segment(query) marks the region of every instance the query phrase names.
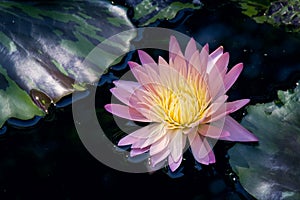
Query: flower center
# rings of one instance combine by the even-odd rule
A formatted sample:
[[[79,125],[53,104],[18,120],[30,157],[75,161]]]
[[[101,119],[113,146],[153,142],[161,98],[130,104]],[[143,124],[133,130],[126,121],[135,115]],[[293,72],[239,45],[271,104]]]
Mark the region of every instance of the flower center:
[[[193,83],[187,84],[185,80],[184,82],[175,84],[168,87],[159,85],[155,89],[156,93],[151,93],[152,98],[154,103],[153,110],[156,114],[162,121],[166,123],[167,127],[171,129],[192,127],[194,123],[200,120],[204,117],[206,108],[207,108],[209,103],[207,100],[207,93],[206,89],[199,84]]]

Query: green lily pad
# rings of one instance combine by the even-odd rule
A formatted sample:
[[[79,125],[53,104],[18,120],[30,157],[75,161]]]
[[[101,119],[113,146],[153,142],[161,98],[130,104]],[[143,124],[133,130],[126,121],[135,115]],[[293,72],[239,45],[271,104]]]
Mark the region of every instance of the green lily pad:
[[[242,1],[232,0],[238,2],[242,9],[242,13],[254,19],[258,23],[268,23],[274,26],[279,27],[283,27],[286,31],[293,32],[300,32],[300,0],[280,0],[276,1],[266,0],[258,1],[260,0],[240,0]]]
[[[0,110],[0,127],[2,126],[7,119],[13,117],[24,120],[33,118],[35,115],[38,116],[43,116],[44,112],[38,107],[34,104],[29,96],[25,91],[18,87],[18,86],[14,81],[9,78],[3,68],[0,66],[0,105],[1,103]],[[6,106],[1,106],[4,105]]]
[[[125,8],[117,6],[105,1],[91,1],[71,1],[25,2],[4,1],[0,2],[0,57],[0,128],[7,119],[12,117],[24,120],[30,119],[35,115],[44,115],[50,104],[58,102],[61,98],[70,94],[77,90],[86,90],[86,84],[96,84],[100,76],[106,69],[110,58],[114,58],[113,54],[117,55],[121,55],[129,49],[130,42],[136,35],[133,31],[125,35],[120,34],[118,41],[112,41],[107,44],[107,49],[100,50],[103,54],[99,56],[98,60],[84,60],[95,47],[106,39],[123,31],[133,29],[133,25],[127,17]],[[37,105],[42,108],[43,112],[35,106]],[[74,84],[76,79],[79,84]],[[115,61],[116,64],[121,58]]]
[[[259,199],[300,199],[300,189],[299,185],[300,179],[300,169],[299,171],[300,162],[300,85],[299,81],[294,91],[278,91],[278,100],[268,103],[251,106],[247,108],[248,113],[240,123],[254,133],[259,139],[258,145],[253,145],[237,144],[229,150],[231,164],[240,178],[241,183],[247,191]]]
[[[201,2],[196,0],[192,2],[190,1],[183,1],[185,0],[175,1],[170,0],[162,1],[153,1],[149,0],[137,1],[127,0],[126,2],[128,6],[133,8],[133,15],[132,20],[139,26],[146,26],[151,24],[156,23],[160,20],[173,20],[183,11],[200,9],[202,7],[202,3]]]

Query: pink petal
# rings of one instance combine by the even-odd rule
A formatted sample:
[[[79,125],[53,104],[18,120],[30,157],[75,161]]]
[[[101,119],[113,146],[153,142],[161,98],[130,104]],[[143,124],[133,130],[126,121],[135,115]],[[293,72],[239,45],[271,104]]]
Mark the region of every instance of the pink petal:
[[[143,67],[134,62],[128,62],[129,67],[130,65],[131,71],[135,77],[138,81],[140,85],[144,87],[145,85],[149,85],[155,83],[159,83],[159,78],[160,78],[157,72],[154,68],[149,65],[147,65]]]
[[[245,105],[249,102],[249,99],[241,99],[243,100],[238,100],[233,102],[223,103],[214,103],[208,108],[208,112],[207,116],[203,121],[203,123],[208,123],[216,121],[226,116],[227,115],[236,111]]]
[[[160,139],[165,137],[165,131],[161,130],[163,129],[158,129],[158,127],[153,134],[149,135],[147,139],[146,139],[144,143],[141,147],[143,148],[144,147],[153,145],[155,143],[160,140]]]
[[[182,56],[178,55],[174,57],[174,61],[172,63],[174,64],[172,65],[176,70],[177,72],[181,72],[180,73],[183,77],[187,77],[187,64],[185,58]]]
[[[155,166],[156,165],[160,162],[168,157],[170,153],[170,150],[169,149],[165,149],[159,153],[155,154],[156,155],[151,156],[151,163],[154,168]]]
[[[131,61],[129,61],[128,64],[131,70],[134,68],[139,67],[137,68],[141,68],[141,64],[140,66],[138,63]]]
[[[177,162],[174,161],[170,155],[168,158],[168,163],[171,170],[173,172],[179,167],[182,161],[182,155]]]
[[[106,106],[105,104],[105,109],[109,112],[122,118],[125,118],[131,120],[145,122],[150,122],[150,120],[146,118],[140,113],[136,110],[130,107],[118,104],[107,104]]]
[[[219,58],[223,55],[223,47],[221,46],[209,55],[207,64],[207,68],[206,72],[209,73],[210,73],[210,72],[215,65],[215,64]]]
[[[191,72],[195,70],[192,69],[195,69],[199,72],[197,73],[201,73],[205,70],[201,69],[200,68],[201,61],[200,59],[200,55],[198,51],[195,51],[194,53],[188,61],[188,65],[189,73],[193,73]]]
[[[229,53],[225,52],[227,53],[222,54],[218,60],[216,61],[214,66],[216,67],[213,67],[219,69],[217,70],[219,74],[220,72],[221,76],[221,77],[225,77],[224,76],[227,70],[227,68],[229,61]],[[213,70],[214,69],[210,70],[213,71]]]
[[[224,130],[212,125],[205,124],[201,124],[199,127],[198,132],[203,136],[212,138],[217,139],[226,137],[230,136],[230,133],[228,131]]]
[[[226,116],[225,120],[224,129],[230,132],[230,136],[222,138],[220,139],[225,140],[231,141],[246,142],[257,142],[258,140],[258,138],[242,126],[230,116]]]
[[[152,156],[162,151],[168,147],[169,141],[169,137],[166,136],[161,138],[157,141],[154,141],[156,142],[152,144],[150,148],[150,156]]]
[[[243,68],[243,64],[241,63],[240,63],[236,65],[225,75],[224,82],[224,87],[226,93],[228,90],[234,83],[237,79],[241,72]]]
[[[157,133],[158,128],[157,124],[154,123],[141,128],[133,132],[121,139],[118,143],[119,146],[129,145],[133,144],[132,148],[144,148],[143,146],[146,140],[150,137],[151,137]]]
[[[209,55],[210,62],[211,60],[213,64],[214,63],[220,58],[220,57],[223,53],[224,48],[222,47],[224,46],[221,46],[219,47]]]
[[[230,113],[232,113],[238,110],[242,107],[249,103],[250,99],[242,99],[240,100],[239,100],[231,102],[226,103],[226,110]]]
[[[179,130],[174,130],[173,133],[168,133],[173,135],[172,141],[171,139],[169,146],[171,153],[172,154],[170,154],[174,161],[175,162],[177,163],[182,156],[183,150],[183,135],[182,130],[178,129]]]
[[[205,137],[201,136],[196,133],[192,134],[189,134],[188,136],[190,144],[194,157],[199,163],[206,164],[214,163],[215,161],[215,157],[210,146]]]
[[[138,82],[130,81],[122,80],[118,80],[113,82],[116,87],[121,88],[131,93],[135,91],[136,88],[140,87],[140,84]]]
[[[140,84],[136,82],[128,81],[116,81],[113,83],[117,86],[110,90],[113,95],[122,102],[127,105],[129,105],[129,101],[132,97],[135,90],[140,87]]]
[[[222,107],[222,108],[225,113],[225,108],[223,107],[222,106],[224,106],[226,101],[228,98],[228,96],[226,95],[221,95],[223,96],[219,96],[207,109],[207,116],[209,117],[219,110]]]
[[[160,56],[159,57],[158,61],[159,65],[168,66],[170,65],[165,61],[165,59]]]
[[[148,151],[149,151],[149,147],[145,147],[147,148],[135,148],[131,149],[130,154],[131,157],[135,157],[134,156],[142,154]]]
[[[186,47],[185,52],[185,57],[187,61],[190,61],[191,58],[196,51],[198,51],[197,49],[195,40],[192,38],[191,38]]]
[[[176,38],[173,36],[170,37],[169,48],[169,60],[174,60],[175,57],[179,55],[179,56],[183,57],[183,55],[181,51],[181,49]]]
[[[153,67],[157,65],[157,64],[150,55],[145,52],[141,50],[138,50],[139,57],[143,66],[146,65],[152,66]]]
[[[144,85],[145,80],[148,80],[148,76],[147,75],[144,71],[145,71],[140,65],[134,62],[130,61],[129,60],[128,64],[131,70],[131,71],[140,84]]]
[[[208,81],[209,93],[211,98],[214,99],[219,95],[221,94],[225,94],[224,90],[224,77],[222,77],[222,75],[218,70],[216,67],[212,70],[214,72],[209,74],[208,75]]]
[[[207,43],[206,45],[202,47],[200,54],[200,61],[199,68],[198,68],[201,73],[204,72],[208,71],[207,70],[208,65],[209,53],[209,46]]]

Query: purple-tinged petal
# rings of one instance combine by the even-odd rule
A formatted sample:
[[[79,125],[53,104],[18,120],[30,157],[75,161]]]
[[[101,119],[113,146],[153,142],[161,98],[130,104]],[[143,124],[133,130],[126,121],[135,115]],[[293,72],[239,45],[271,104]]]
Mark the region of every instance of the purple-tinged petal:
[[[239,100],[231,102],[226,103],[226,110],[230,113],[232,113],[238,110],[244,106],[249,103],[250,99],[242,99],[240,100]]]
[[[168,61],[164,61],[166,60],[160,56],[159,55],[158,61],[159,65],[168,66],[170,65],[166,62]]]
[[[195,40],[192,38],[191,38],[186,47],[185,52],[185,57],[187,61],[190,61],[191,58],[195,52],[198,52]]]
[[[161,137],[158,141],[156,141],[151,145],[150,150],[150,155],[152,156],[164,150],[168,147],[169,141],[169,137],[167,136],[163,136],[165,137]]]
[[[148,151],[149,151],[149,147],[144,147],[146,148],[132,148],[130,152],[130,156],[133,157],[137,155],[143,154],[144,153]]]
[[[177,163],[182,156],[183,152],[183,134],[181,129],[179,129],[171,132],[171,130],[169,134],[172,134],[173,137],[170,142],[169,147],[171,152],[170,155],[174,161],[175,162]]]
[[[144,85],[143,84],[147,79],[148,81],[148,75],[144,72],[145,70],[138,64],[134,62],[130,61],[129,60],[128,64],[131,70],[131,71],[140,84]]]
[[[145,52],[141,50],[138,50],[139,57],[143,66],[148,65],[153,67],[157,65],[157,64],[150,55]]]
[[[215,63],[213,67],[210,72],[207,73],[212,74],[214,75],[211,76],[217,76],[213,74],[214,73],[219,73],[222,78],[224,78],[225,75],[227,71],[227,67],[229,62],[229,53],[225,52],[227,53],[222,54],[219,58]]]
[[[165,130],[162,129],[158,126],[154,132],[152,133],[154,134],[149,135],[149,136],[145,141],[143,145],[141,146],[142,148],[148,146],[152,145],[158,141],[162,138],[165,137]]]
[[[221,46],[219,47],[209,55],[209,59],[214,63],[218,60],[223,53],[224,48],[222,47],[224,46]]]
[[[198,71],[196,72],[202,74],[204,70],[202,69],[200,69],[200,65],[201,63],[199,51],[195,51],[194,53],[188,61],[188,67],[189,73],[195,73],[194,70],[195,69]]]
[[[140,113],[136,110],[130,107],[118,104],[107,104],[106,106],[105,104],[105,109],[109,112],[122,118],[125,118],[131,120],[143,122],[150,122],[150,120],[146,118]]]
[[[224,112],[226,111],[224,106],[226,101],[228,98],[228,96],[226,95],[221,95],[223,96],[219,96],[207,109],[207,117],[210,118],[211,118],[212,115],[214,115],[214,113],[221,109],[222,109],[223,113]]]
[[[165,149],[159,153],[155,154],[156,155],[151,156],[151,163],[154,168],[158,163],[162,161],[168,157],[170,153],[170,150],[169,149]]]
[[[115,81],[113,82],[114,84],[117,88],[121,88],[131,93],[132,93],[138,88],[142,86],[137,82],[131,81],[120,80]]]
[[[135,77],[138,81],[140,85],[144,87],[145,85],[149,85],[155,83],[159,83],[159,78],[160,78],[157,72],[154,68],[149,65],[147,65],[143,67],[139,66],[137,63],[133,62],[128,62],[129,67],[130,65],[131,71]]]
[[[208,63],[209,57],[209,45],[207,44],[203,46],[200,53],[200,61],[199,68],[198,68],[201,73],[206,72],[207,72]]]
[[[230,136],[222,138],[220,139],[225,140],[231,141],[246,142],[257,142],[258,140],[258,138],[242,126],[235,120],[232,117],[228,116],[225,119],[224,130],[230,132]]]
[[[136,90],[140,87],[141,87],[139,83],[130,81],[116,81],[113,83],[117,86],[111,89],[110,90],[113,95],[122,102],[127,105],[129,105],[130,99],[132,99],[135,91]]]
[[[241,63],[240,63],[236,65],[225,75],[224,82],[224,87],[226,93],[228,90],[234,83],[237,79],[241,72],[243,68],[243,64]]]
[[[182,161],[182,156],[179,158],[177,162],[176,163],[170,155],[168,158],[168,163],[171,170],[173,172],[179,167]]]
[[[226,116],[227,115],[236,111],[245,105],[249,102],[249,99],[241,99],[243,100],[238,100],[233,102],[223,103],[220,102],[216,103],[214,102],[208,109],[207,117],[203,120],[203,123],[208,123],[216,121]]]
[[[137,67],[140,68],[141,68],[141,64],[140,66],[138,63],[131,61],[129,61],[128,64],[131,70]]]
[[[199,126],[198,133],[199,133],[203,136],[212,138],[217,139],[226,137],[230,136],[230,133],[227,131],[223,129],[221,129],[215,126],[206,124],[202,124]]]
[[[143,148],[142,146],[144,145],[145,141],[150,137],[151,137],[157,133],[158,128],[157,124],[153,123],[153,124],[148,125],[137,130],[133,132],[121,139],[118,143],[118,145],[122,146],[127,145],[133,145],[132,148]],[[143,146],[145,147],[147,147],[148,146]]]
[[[171,66],[173,66],[176,71],[180,73],[183,77],[187,77],[187,71],[188,71],[187,67],[187,63],[184,57],[183,57],[179,55],[178,55],[176,56],[175,56]]]
[[[215,158],[211,148],[205,137],[201,136],[197,133],[193,133],[195,134],[189,134],[188,137],[194,158],[200,163],[208,165],[207,164],[213,163],[215,162]]]
[[[179,55],[179,56],[183,57],[183,55],[181,51],[181,49],[176,38],[173,36],[170,37],[169,48],[169,60],[172,60],[173,61],[175,57]]]

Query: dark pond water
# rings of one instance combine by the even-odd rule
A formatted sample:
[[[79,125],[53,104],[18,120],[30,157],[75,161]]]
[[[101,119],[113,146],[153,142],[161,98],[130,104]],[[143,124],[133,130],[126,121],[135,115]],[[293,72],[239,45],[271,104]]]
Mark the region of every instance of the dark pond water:
[[[238,183],[228,164],[226,150],[234,144],[219,142],[215,148],[218,163],[210,166],[195,165],[194,161],[188,151],[185,156],[184,167],[176,173],[171,174],[165,169],[152,174],[132,174],[116,171],[100,163],[83,146],[77,134],[75,129],[70,106],[59,108],[53,108],[50,115],[43,119],[33,128],[18,129],[11,127],[0,139],[0,199],[144,199],[160,199],[167,197],[171,199],[191,199],[195,200],[206,199],[253,199]],[[296,52],[300,45],[299,35],[285,32],[266,24],[257,24],[253,20],[242,14],[237,5],[226,1],[203,1],[205,6],[198,11],[186,13],[176,24],[166,21],[161,22],[158,26],[176,30],[193,37],[201,44],[209,43],[211,51],[221,45],[230,53],[230,67],[240,62],[244,63],[244,70],[238,80],[228,93],[231,99],[250,98],[251,104],[267,102],[275,99],[276,91],[280,89],[293,88],[300,77],[300,59]],[[110,94],[108,89],[112,86],[111,80],[116,79],[129,69],[123,65],[114,67],[109,73],[103,77],[96,96],[99,119],[105,119],[107,128],[113,127],[113,122],[108,123],[111,116],[102,109],[109,100]],[[113,141],[119,139],[118,129],[112,128],[107,134],[111,136]],[[243,109],[233,116],[239,121],[243,115]],[[137,59],[134,52],[131,59]],[[181,172],[184,176],[176,178]]]

